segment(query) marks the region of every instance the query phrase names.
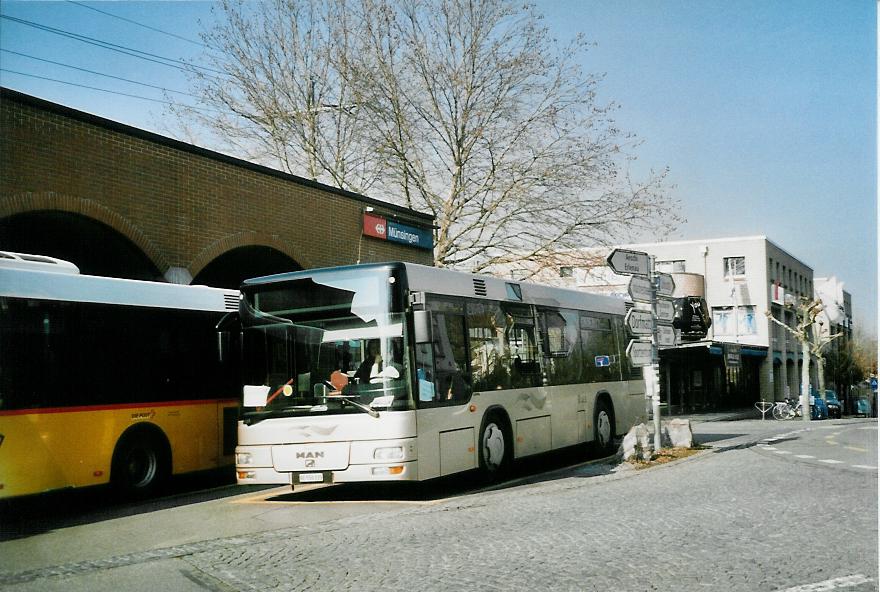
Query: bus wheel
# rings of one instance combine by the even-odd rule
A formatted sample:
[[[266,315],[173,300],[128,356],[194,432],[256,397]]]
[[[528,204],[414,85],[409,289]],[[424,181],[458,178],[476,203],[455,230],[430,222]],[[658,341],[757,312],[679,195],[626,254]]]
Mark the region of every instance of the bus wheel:
[[[113,456],[111,471],[111,482],[119,493],[127,497],[146,497],[154,494],[166,480],[169,472],[169,462],[167,448],[157,436],[147,433],[137,433],[125,436],[118,444]]]
[[[597,450],[602,454],[606,456],[615,453],[614,444],[615,431],[613,411],[611,406],[604,397],[597,400],[594,415],[594,444]]]
[[[480,430],[479,451],[479,464],[481,472],[487,481],[495,481],[501,479],[509,469],[511,452],[510,440],[502,422],[498,415],[494,414],[486,417]]]

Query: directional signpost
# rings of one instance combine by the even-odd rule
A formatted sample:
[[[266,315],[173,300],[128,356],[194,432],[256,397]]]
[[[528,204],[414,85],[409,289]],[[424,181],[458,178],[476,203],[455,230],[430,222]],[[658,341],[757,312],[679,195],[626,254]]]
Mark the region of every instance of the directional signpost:
[[[651,303],[653,300],[653,285],[650,280],[645,277],[637,276],[632,276],[628,285],[628,293],[634,302],[647,303]]]
[[[675,282],[671,275],[663,273],[655,273],[653,258],[646,253],[624,249],[616,249],[607,257],[607,263],[616,274],[632,276],[628,286],[628,292],[633,302],[649,306],[646,308],[633,308],[627,312],[625,323],[633,336],[625,350],[632,366],[653,368],[650,372],[645,372],[646,388],[646,398],[651,398],[654,423],[654,449],[659,449],[661,445],[659,378],[659,348],[674,346],[676,342],[676,332],[671,325],[675,315],[675,307],[670,299],[675,289]],[[640,339],[652,335],[652,341]]]
[[[671,275],[664,273],[657,273],[656,278],[657,294],[660,296],[672,296],[675,288],[675,282]]]
[[[617,273],[623,275],[637,275],[648,276],[650,273],[650,259],[647,253],[627,250],[623,249],[615,249],[607,258],[608,265]]]
[[[626,353],[632,365],[638,367],[649,366],[653,364],[653,344],[649,341],[631,340],[627,346]]]
[[[655,341],[658,346],[674,346],[676,339],[675,331],[670,325],[657,325],[655,335]]]
[[[675,308],[672,300],[662,298],[658,298],[654,305],[654,312],[658,322],[665,323],[672,323],[675,317]]]
[[[628,311],[625,318],[625,323],[628,327],[633,335],[641,336],[642,335],[652,335],[654,331],[654,323],[652,315],[650,311],[641,310],[632,308]]]

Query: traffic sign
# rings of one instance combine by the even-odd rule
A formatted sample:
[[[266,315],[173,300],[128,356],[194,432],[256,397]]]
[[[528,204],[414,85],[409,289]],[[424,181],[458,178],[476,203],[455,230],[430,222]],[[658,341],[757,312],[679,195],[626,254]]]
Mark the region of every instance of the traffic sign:
[[[654,352],[654,348],[651,342],[636,340],[631,340],[626,349],[626,353],[630,361],[631,365],[639,367],[644,366],[650,366],[653,362]]]
[[[628,285],[628,292],[632,300],[636,302],[647,303],[651,303],[653,300],[653,287],[651,283],[647,278],[639,276],[632,276]]]
[[[635,309],[630,309],[626,314],[625,319],[625,323],[634,335],[651,335],[653,332],[653,317],[650,311]]]
[[[657,322],[672,322],[675,318],[675,307],[672,300],[660,298],[654,303],[654,311],[657,317]]]
[[[674,346],[676,342],[676,336],[675,329],[668,325],[658,325],[656,328],[656,342],[658,346]]]
[[[616,273],[626,275],[641,275],[645,276],[649,274],[649,257],[647,253],[622,249],[614,249],[607,259],[607,263]]]
[[[664,273],[660,273],[656,275],[657,287],[657,293],[661,296],[672,296],[675,288],[675,282],[671,275]]]

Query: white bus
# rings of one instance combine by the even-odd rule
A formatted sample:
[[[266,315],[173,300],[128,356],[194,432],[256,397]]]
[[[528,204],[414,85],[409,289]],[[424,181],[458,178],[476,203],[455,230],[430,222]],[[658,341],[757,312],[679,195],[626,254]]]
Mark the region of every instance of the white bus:
[[[0,499],[71,488],[111,483],[128,495],[145,496],[156,491],[170,475],[229,467],[231,478],[240,387],[236,358],[220,362],[216,325],[226,314],[238,312],[238,291],[83,275],[74,264],[45,256],[0,252]]]
[[[404,263],[388,263],[303,271],[248,280],[242,286],[243,374],[245,385],[235,456],[239,484],[297,484],[429,479],[478,468],[491,478],[503,474],[514,459],[589,442],[605,452],[614,451],[614,435],[624,433],[646,409],[641,369],[631,367],[625,357],[624,301],[580,292]]]

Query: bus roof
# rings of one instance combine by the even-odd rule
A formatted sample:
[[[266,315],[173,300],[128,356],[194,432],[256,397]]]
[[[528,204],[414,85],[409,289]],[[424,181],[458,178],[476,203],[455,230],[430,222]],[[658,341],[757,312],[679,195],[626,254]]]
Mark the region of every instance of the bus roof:
[[[18,269],[41,270],[49,272],[78,274],[79,270],[77,266],[70,262],[52,257],[41,255],[37,255],[18,253],[6,251],[0,251],[0,268],[9,269]]]
[[[0,257],[0,297],[13,297],[48,300],[96,303],[190,310],[219,311],[238,311],[238,291],[200,286],[192,286],[78,274],[76,265],[61,261],[56,268],[53,263]]]
[[[625,302],[618,298],[588,293],[582,291],[464,272],[409,263],[405,263],[410,291],[422,291],[437,294],[451,295],[511,302],[521,302],[529,304],[621,314],[625,313]]]
[[[625,301],[614,297],[589,293],[577,290],[510,280],[496,277],[402,262],[386,262],[331,268],[311,269],[246,280],[242,287],[253,287],[305,277],[319,273],[387,268],[405,268],[409,291],[510,302],[519,302],[538,305],[621,314],[625,313]]]

